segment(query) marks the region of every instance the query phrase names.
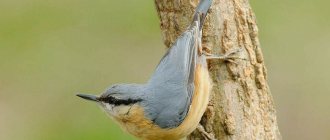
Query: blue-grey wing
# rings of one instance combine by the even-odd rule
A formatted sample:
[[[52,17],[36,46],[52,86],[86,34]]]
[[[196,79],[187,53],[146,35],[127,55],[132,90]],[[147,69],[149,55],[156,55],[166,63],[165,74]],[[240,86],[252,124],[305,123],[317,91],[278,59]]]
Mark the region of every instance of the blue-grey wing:
[[[146,94],[145,100],[142,105],[144,106],[146,116],[156,124],[162,128],[172,128],[180,125],[188,112],[194,92],[194,80],[196,64],[199,58],[197,50],[201,42],[201,29],[208,10],[211,6],[212,0],[200,0],[200,2],[196,9],[193,21],[188,30],[183,33],[176,41],[172,47],[170,48],[157,67],[153,75],[147,84],[147,89],[146,91],[151,93]]]
[[[148,104],[145,109],[147,116],[159,126],[163,128],[170,128],[175,127],[181,124],[185,117],[189,109],[194,92],[194,79],[196,63],[198,58],[198,47],[200,39],[200,34],[198,22],[194,22],[189,29],[180,36],[174,44],[168,51],[162,59],[148,83],[148,91],[153,92],[150,94],[148,94]]]
[[[196,60],[198,56],[197,53],[198,37],[199,33],[198,32],[198,28],[194,26],[195,27],[192,27],[181,35],[163,57],[157,67],[154,73],[149,81],[149,83],[156,84],[163,84],[163,82],[178,83],[182,84],[185,83],[185,84],[193,82],[195,66],[196,66]]]

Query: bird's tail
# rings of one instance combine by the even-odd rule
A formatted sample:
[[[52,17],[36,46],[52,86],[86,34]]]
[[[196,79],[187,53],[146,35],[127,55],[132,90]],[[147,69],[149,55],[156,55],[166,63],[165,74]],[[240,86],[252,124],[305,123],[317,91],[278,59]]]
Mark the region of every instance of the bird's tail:
[[[213,0],[200,0],[200,1],[197,7],[193,18],[193,22],[198,21],[199,21],[199,29],[201,30],[203,26],[204,21],[206,17],[208,11],[211,5]]]

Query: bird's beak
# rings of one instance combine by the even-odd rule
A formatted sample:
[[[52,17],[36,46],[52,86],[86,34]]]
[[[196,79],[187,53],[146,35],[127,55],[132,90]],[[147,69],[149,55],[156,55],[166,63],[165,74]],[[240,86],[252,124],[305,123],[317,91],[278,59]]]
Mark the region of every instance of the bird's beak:
[[[94,95],[81,94],[77,94],[77,96],[82,98],[88,100],[96,102],[99,102],[99,97],[98,97]]]

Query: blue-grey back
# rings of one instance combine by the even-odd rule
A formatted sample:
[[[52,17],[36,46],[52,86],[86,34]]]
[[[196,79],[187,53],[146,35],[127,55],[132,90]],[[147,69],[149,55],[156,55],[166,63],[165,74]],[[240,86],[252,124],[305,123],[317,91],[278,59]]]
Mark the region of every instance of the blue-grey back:
[[[185,118],[188,112],[194,92],[194,83],[195,69],[199,58],[205,58],[203,57],[199,57],[197,50],[201,42],[201,28],[200,24],[202,24],[209,8],[211,7],[212,0],[201,0],[197,8],[194,16],[194,20],[190,26],[176,41],[161,60],[154,73],[146,85],[146,92],[144,99],[145,100],[142,104],[145,110],[146,116],[156,124],[162,128],[171,128],[179,126]]]
[[[148,103],[145,107],[145,111],[147,116],[158,125],[163,128],[170,128],[175,127],[181,124],[189,110],[189,108],[194,91],[194,74],[198,55],[197,54],[197,38],[196,34],[199,34],[198,26],[196,26],[191,28],[180,36],[174,45],[170,48],[166,54],[162,59],[148,83],[146,88],[149,93],[147,98],[149,98]]]

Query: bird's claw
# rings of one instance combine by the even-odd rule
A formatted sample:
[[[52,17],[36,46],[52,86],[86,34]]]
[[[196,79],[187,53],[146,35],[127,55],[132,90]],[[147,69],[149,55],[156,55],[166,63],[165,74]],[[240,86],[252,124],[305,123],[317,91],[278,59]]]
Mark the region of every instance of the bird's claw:
[[[197,129],[203,136],[206,140],[216,140],[213,134],[206,132],[204,128],[201,124],[198,124]]]
[[[241,47],[240,49],[236,49],[228,52],[223,55],[215,55],[204,51],[203,54],[207,57],[205,58],[209,60],[212,59],[217,59],[226,61],[237,64],[234,60],[237,59],[243,59],[236,55],[237,54],[240,52],[244,51],[243,50]]]

